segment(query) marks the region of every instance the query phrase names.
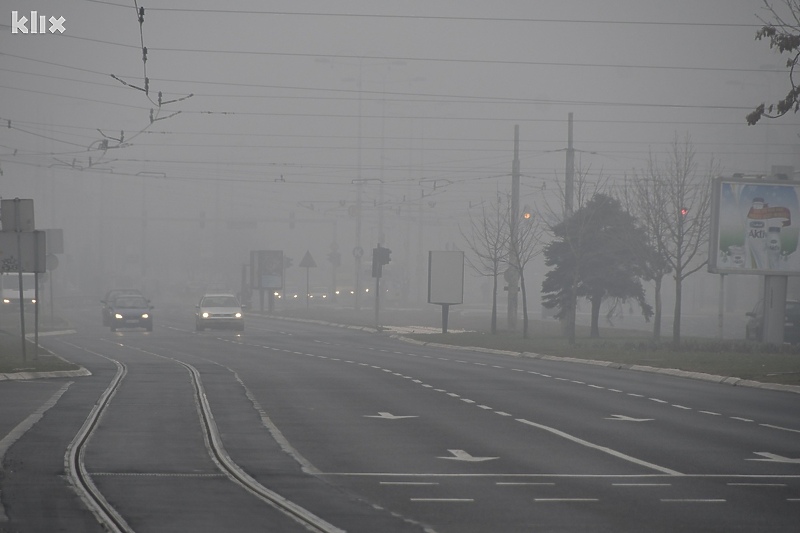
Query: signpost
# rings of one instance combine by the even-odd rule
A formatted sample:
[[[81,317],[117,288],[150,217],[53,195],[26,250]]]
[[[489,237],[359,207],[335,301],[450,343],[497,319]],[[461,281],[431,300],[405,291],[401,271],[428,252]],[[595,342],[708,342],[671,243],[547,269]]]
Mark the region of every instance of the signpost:
[[[458,251],[429,251],[428,272],[428,303],[442,305],[442,333],[447,333],[449,314],[449,306],[463,303],[464,267],[464,252]]]
[[[309,251],[307,251],[298,266],[306,268],[306,310],[309,306],[309,294],[310,290],[309,283],[310,272],[310,268],[316,268],[317,265]]]
[[[27,353],[25,327],[25,309],[23,279],[23,273],[34,273],[35,295],[34,300],[34,342],[35,350],[34,357],[38,357],[38,274],[45,272],[46,243],[45,232],[35,231],[34,226],[33,200],[16,198],[12,200],[0,200],[0,222],[2,222],[2,232],[0,232],[0,271],[6,273],[17,272],[19,277],[20,326],[23,362],[27,360]]]

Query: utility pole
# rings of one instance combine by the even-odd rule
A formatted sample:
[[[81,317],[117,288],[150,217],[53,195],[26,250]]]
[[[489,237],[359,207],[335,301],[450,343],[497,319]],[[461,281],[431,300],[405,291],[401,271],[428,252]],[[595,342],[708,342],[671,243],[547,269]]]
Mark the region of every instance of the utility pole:
[[[574,158],[573,135],[573,113],[569,111],[568,118],[568,145],[566,153],[565,191],[565,218],[568,218],[573,212],[574,184]]]
[[[510,228],[510,240],[509,245],[511,249],[510,257],[509,273],[506,277],[508,289],[508,305],[507,314],[508,328],[513,331],[517,329],[518,296],[519,276],[519,265],[515,263],[514,248],[517,243],[517,239],[519,212],[520,178],[519,147],[519,126],[515,124],[514,137],[514,155],[512,165],[511,219]]]
[[[574,158],[573,135],[573,113],[569,111],[568,118],[568,145],[566,153],[565,186],[564,211],[564,221],[573,215],[574,183]],[[573,281],[570,289],[567,303],[568,307],[566,315],[562,321],[563,326],[570,344],[574,343],[576,322],[576,310],[577,272],[573,274]]]
[[[360,311],[360,304],[359,300],[361,291],[361,262],[363,251],[361,246],[362,220],[362,193],[363,181],[359,178],[357,181],[356,222],[356,237],[355,272],[355,290],[354,307],[355,311]],[[360,174],[360,165],[359,167],[359,176]]]

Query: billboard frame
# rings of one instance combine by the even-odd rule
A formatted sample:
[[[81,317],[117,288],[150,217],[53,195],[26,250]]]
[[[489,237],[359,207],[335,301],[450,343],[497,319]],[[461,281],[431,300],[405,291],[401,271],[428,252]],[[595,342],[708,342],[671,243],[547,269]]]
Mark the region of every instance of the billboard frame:
[[[708,271],[712,273],[776,276],[800,276],[800,182],[786,180],[727,177],[716,177],[712,183],[712,196],[708,259]]]

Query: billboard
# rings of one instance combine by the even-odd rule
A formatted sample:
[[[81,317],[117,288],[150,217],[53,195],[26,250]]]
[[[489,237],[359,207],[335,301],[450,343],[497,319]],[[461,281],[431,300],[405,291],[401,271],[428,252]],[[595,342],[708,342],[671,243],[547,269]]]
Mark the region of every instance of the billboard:
[[[718,178],[714,179],[708,268],[709,272],[727,274],[800,275],[800,252],[798,248],[800,233],[800,183],[783,180],[773,181],[754,179]]]
[[[282,250],[258,250],[256,251],[251,251],[251,288],[256,289],[283,289],[283,266],[284,262]]]
[[[463,304],[464,268],[464,251],[429,251],[428,272],[428,303],[435,304]]]

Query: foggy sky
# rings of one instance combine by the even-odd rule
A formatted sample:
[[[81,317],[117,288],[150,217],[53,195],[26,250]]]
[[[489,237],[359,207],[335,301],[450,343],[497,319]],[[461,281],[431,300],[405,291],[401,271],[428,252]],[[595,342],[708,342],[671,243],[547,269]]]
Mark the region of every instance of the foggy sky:
[[[662,159],[674,136],[690,135],[701,171],[713,157],[726,173],[764,174],[774,165],[800,165],[797,115],[747,126],[744,116],[758,104],[784,96],[789,89],[784,57],[753,37],[765,12],[760,0],[474,1],[183,1],[139,2],[146,9],[142,32],[150,94],[125,85],[145,86],[139,27],[133,1],[6,0],[0,14],[0,197],[35,198],[37,228],[65,228],[67,282],[81,289],[141,278],[166,284],[236,280],[250,249],[282,249],[298,263],[307,249],[317,261],[315,284],[331,283],[327,255],[335,246],[343,254],[338,279],[352,278],[357,182],[362,184],[362,247],[368,251],[379,242],[379,204],[383,206],[384,244],[394,249],[392,269],[407,276],[420,276],[422,251],[463,246],[458,229],[473,211],[510,187],[514,126],[519,124],[523,203],[539,208],[558,201],[558,181],[563,182],[568,112],[574,113],[577,167],[592,180],[608,178],[613,186],[646,166],[649,154]],[[11,34],[11,10],[66,18],[64,35]],[[164,101],[192,97],[156,108],[159,90]]]

